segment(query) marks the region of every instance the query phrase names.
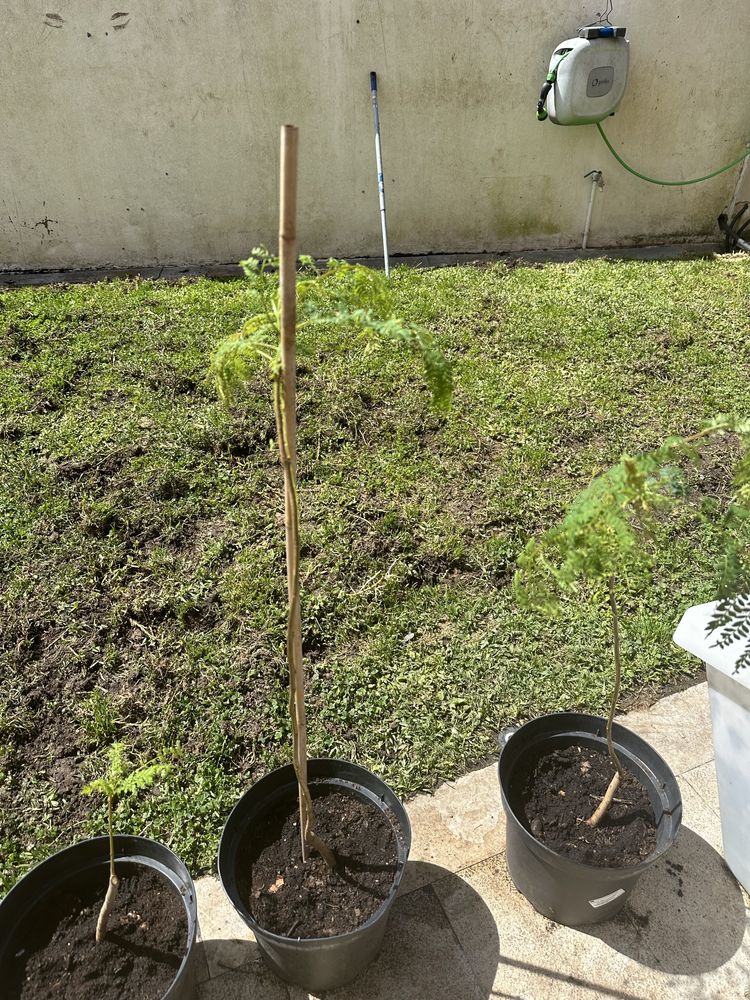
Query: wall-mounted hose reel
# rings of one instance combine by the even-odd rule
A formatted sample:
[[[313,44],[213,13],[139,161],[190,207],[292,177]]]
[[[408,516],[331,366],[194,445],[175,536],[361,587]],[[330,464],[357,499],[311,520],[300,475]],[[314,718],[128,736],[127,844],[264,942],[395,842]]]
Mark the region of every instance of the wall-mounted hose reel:
[[[601,137],[612,155],[623,168],[644,182],[665,187],[682,187],[708,181],[743,163],[728,210],[719,217],[719,224],[727,239],[727,246],[750,251],[750,210],[745,202],[735,213],[737,198],[750,162],[750,142],[746,143],[745,151],[727,164],[700,176],[674,180],[654,178],[633,168],[615,149],[600,123],[616,112],[624,95],[629,67],[629,44],[625,37],[627,29],[608,23],[613,4],[608,0],[605,14],[597,23],[580,29],[577,37],[566,40],[557,45],[550,60],[548,72],[537,105],[537,120],[544,121],[548,118],[557,125],[580,125],[595,124]],[[592,179],[583,237],[583,249],[587,247],[593,207],[597,189],[603,186],[602,171],[593,170],[583,175]]]
[[[537,107],[537,118],[542,122],[548,117],[554,124],[565,125],[595,124],[615,113],[622,99],[626,85],[629,63],[629,44],[625,38],[626,28],[608,25],[582,27],[578,37],[563,41],[555,49],[550,60],[549,69]]]

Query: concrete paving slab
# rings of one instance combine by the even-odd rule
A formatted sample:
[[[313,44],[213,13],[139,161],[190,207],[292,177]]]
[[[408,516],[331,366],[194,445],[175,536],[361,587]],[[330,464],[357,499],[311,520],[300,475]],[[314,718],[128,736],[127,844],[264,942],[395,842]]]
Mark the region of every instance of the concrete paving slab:
[[[629,980],[658,984],[663,973],[686,978],[698,977],[705,987],[713,989],[706,996],[742,996],[742,985],[750,986],[743,975],[750,957],[750,921],[743,893],[718,852],[705,840],[685,826],[670,852],[644,874],[625,908],[614,920],[588,929],[589,935],[649,970],[647,977],[636,966],[628,969]],[[723,994],[719,987],[725,988],[730,983],[731,991]],[[679,988],[672,996],[683,997]]]
[[[495,962],[496,967],[491,996],[535,1000],[553,996],[558,1000],[578,1000],[590,997],[609,997],[621,1000],[653,1000],[668,996],[675,998],[743,998],[750,955],[750,927],[745,899],[717,853],[704,841],[687,829],[669,856],[644,875],[627,907],[614,919],[601,925],[578,928],[563,927],[536,913],[510,882],[503,855],[433,885],[475,974],[486,977]],[[495,956],[495,943],[482,926],[478,900],[492,913],[499,943],[499,961]]]
[[[194,976],[196,984],[200,984],[211,978],[211,972],[209,968],[204,944],[202,940],[199,927],[196,948],[195,946],[193,959],[194,965]]]
[[[720,818],[714,811],[695,790],[682,775],[678,780],[682,797],[683,813],[682,826],[692,831],[703,839],[717,852],[721,854],[723,847]]]
[[[201,948],[211,978],[215,977],[259,960],[259,952],[252,933],[230,904],[218,879],[209,875],[195,881],[198,908]]]
[[[707,684],[703,683],[666,697],[648,709],[635,712],[619,717],[618,721],[645,739],[662,755],[678,776],[713,759],[713,748]]]
[[[420,864],[407,866],[401,890],[402,895],[478,861],[505,849],[505,820],[500,800],[496,763],[463,776],[456,781],[442,785],[433,795],[417,795],[406,804],[412,827],[412,846],[409,859]]]
[[[476,978],[458,942],[432,886],[426,886],[396,901],[390,919],[382,952],[376,961],[352,984],[324,995],[331,1000],[437,1000],[486,1000],[489,995],[488,984]],[[305,991],[291,986],[289,992],[290,1000],[319,1000]]]
[[[590,938],[581,931],[563,926],[541,916],[514,887],[508,875],[504,855],[479,863],[458,876],[436,883],[434,887],[461,945],[477,976],[486,982],[492,976],[489,996],[525,1000],[539,1000],[553,996],[558,1000],[580,1000],[591,997],[631,998],[619,984],[626,982],[628,961],[607,945]],[[495,929],[488,929],[484,911],[490,912]]]
[[[748,988],[750,968],[744,957],[740,957],[732,965],[707,974],[686,976],[666,973],[645,966],[632,968],[628,973],[627,991],[623,996],[629,1000],[746,1000],[750,995]]]
[[[650,709],[623,716],[621,721],[656,746],[677,774],[683,798],[683,827],[674,848],[645,874],[622,913],[605,924],[584,928],[565,928],[537,914],[510,882],[504,859],[505,824],[500,804],[495,763],[407,803],[414,832],[412,854],[379,959],[354,984],[326,996],[340,1000],[444,1000],[546,1000],[587,1000],[598,997],[610,1000],[750,1000],[750,903],[723,862],[706,684],[663,699]],[[306,1000],[309,994],[279,982],[263,965],[251,933],[234,912],[215,878],[196,881],[207,980],[200,988],[200,1000]]]
[[[719,816],[720,811],[715,764],[713,760],[688,771],[682,776],[700,796],[703,801]]]
[[[397,900],[391,914],[383,948],[377,960],[354,984],[325,995],[346,1000],[387,1000],[404,994],[415,1000],[484,1000],[488,994],[482,992],[472,970],[463,954],[437,897],[430,886],[425,886]],[[228,998],[242,1000],[268,996],[275,998],[277,993],[262,993],[268,974],[255,944],[247,951],[248,942],[221,938],[222,934],[234,934],[239,930],[225,911],[230,904],[222,899],[224,895],[217,879],[200,879],[199,912],[202,927],[206,924],[209,936],[205,942],[212,982],[225,984]],[[285,992],[277,995],[298,1000],[312,995],[295,987],[280,984]],[[199,995],[202,1000],[224,997],[221,993],[205,989]],[[488,927],[490,918],[488,914],[484,921]],[[250,954],[250,961],[241,961]]]
[[[257,960],[240,970],[226,973],[203,984],[198,990],[198,1000],[289,1000],[288,988],[267,968],[259,957]]]

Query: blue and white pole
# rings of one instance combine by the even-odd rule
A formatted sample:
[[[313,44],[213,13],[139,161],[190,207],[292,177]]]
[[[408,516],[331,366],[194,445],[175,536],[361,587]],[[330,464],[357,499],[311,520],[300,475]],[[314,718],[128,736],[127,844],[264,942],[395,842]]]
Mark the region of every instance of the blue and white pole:
[[[383,170],[377,88],[377,77],[375,71],[370,71],[370,78],[371,94],[375,134],[375,144],[379,199],[382,235],[385,273],[389,276],[389,255],[387,237],[384,180]]]

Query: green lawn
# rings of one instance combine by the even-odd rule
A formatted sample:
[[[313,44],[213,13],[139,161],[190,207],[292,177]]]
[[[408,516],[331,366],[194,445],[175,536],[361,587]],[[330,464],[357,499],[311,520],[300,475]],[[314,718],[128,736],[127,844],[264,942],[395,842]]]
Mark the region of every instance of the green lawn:
[[[393,353],[364,357],[340,331],[324,334],[299,375],[300,481],[303,527],[303,634],[309,669],[310,751],[360,760],[405,793],[434,785],[492,753],[497,727],[550,709],[603,709],[611,667],[605,608],[568,607],[554,624],[515,607],[509,584],[516,557],[528,536],[549,526],[589,478],[625,451],[645,450],[721,411],[750,412],[750,258],[652,263],[599,261],[532,268],[487,267],[394,272],[401,312],[430,326],[456,367],[455,407],[446,419],[433,413],[418,370]],[[283,652],[285,609],[281,477],[271,445],[274,431],[267,387],[261,382],[234,414],[222,409],[206,371],[212,345],[237,327],[252,305],[242,281],[133,281],[0,292],[0,565],[2,572],[0,658],[0,890],[52,849],[103,829],[102,809],[79,792],[116,736],[147,755],[181,747],[171,785],[121,807],[121,828],[166,839],[196,872],[213,864],[220,828],[238,794],[264,771],[291,758]],[[670,680],[694,666],[670,641],[684,607],[713,597],[717,533],[685,517],[666,526],[658,569],[633,578],[623,606],[627,690]],[[718,447],[707,453],[702,474],[710,493],[727,495],[729,456]]]

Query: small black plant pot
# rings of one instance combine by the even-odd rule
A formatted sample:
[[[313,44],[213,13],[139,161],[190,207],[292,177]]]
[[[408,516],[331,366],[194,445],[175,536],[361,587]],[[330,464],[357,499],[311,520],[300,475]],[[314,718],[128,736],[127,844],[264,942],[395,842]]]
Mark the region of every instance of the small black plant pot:
[[[104,836],[79,842],[49,857],[28,872],[0,902],[0,982],[3,988],[18,981],[19,962],[25,960],[24,951],[29,930],[43,914],[48,900],[69,888],[73,890],[83,882],[100,881],[103,901],[108,879],[109,853],[109,839]],[[115,839],[117,869],[121,874],[139,868],[151,869],[169,881],[182,901],[187,922],[187,941],[185,954],[162,1000],[190,1000],[195,996],[194,967],[194,950],[197,928],[197,906],[194,886],[190,874],[180,859],[164,845],[143,837],[117,835]]]
[[[253,932],[264,960],[280,978],[314,993],[337,988],[356,978],[376,957],[381,947],[390,911],[403,875],[411,843],[411,828],[405,809],[393,791],[380,779],[360,766],[335,759],[319,758],[308,760],[308,776],[314,786],[347,791],[378,806],[391,820],[396,835],[398,856],[396,875],[388,896],[374,914],[361,926],[350,932],[329,937],[309,938],[292,938],[269,932],[254,919],[239,892],[238,856],[243,841],[257,820],[279,802],[296,794],[297,783],[293,765],[287,765],[268,774],[249,789],[232,810],[222,833],[218,854],[218,872],[225,891],[238,913]]]
[[[519,728],[505,733],[498,766],[502,803],[507,817],[506,850],[509,873],[516,887],[541,914],[557,922],[568,925],[582,925],[602,922],[609,919],[623,907],[642,874],[667,851],[674,841],[681,823],[682,805],[677,781],[666,763],[646,741],[617,723],[613,727],[613,742],[624,767],[636,776],[647,790],[654,811],[657,838],[655,850],[639,864],[625,868],[596,867],[563,857],[536,839],[525,825],[520,802],[520,791],[513,779],[528,761],[546,753],[575,745],[607,752],[605,719],[578,713],[555,713],[532,720]]]

